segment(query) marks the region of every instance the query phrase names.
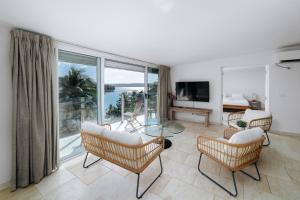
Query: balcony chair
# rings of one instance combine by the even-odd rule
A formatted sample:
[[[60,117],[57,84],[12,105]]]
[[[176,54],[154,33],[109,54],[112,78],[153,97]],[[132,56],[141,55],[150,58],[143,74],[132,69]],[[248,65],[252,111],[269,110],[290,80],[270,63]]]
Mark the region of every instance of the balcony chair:
[[[235,133],[232,137],[228,140],[221,138],[216,138],[208,136],[199,136],[197,140],[197,147],[200,152],[200,156],[198,164],[198,169],[200,173],[217,185],[225,191],[232,196],[236,197],[238,194],[235,177],[235,172],[240,171],[246,175],[257,181],[260,181],[260,176],[259,171],[257,167],[257,162],[259,158],[263,143],[265,139],[262,129],[258,128],[251,129],[237,132],[239,131],[236,129],[229,128],[225,130],[224,135],[226,132]],[[231,171],[234,187],[234,193],[230,191],[210,177],[200,169],[201,159],[203,154],[209,158],[215,161]],[[257,173],[257,177],[255,177],[242,170],[242,169],[254,164]]]
[[[84,168],[87,168],[99,161],[103,159],[117,165],[134,173],[137,174],[136,198],[140,199],[149,189],[153,184],[161,175],[163,170],[162,165],[160,154],[164,148],[164,137],[158,137],[147,142],[143,143],[141,137],[131,134],[127,132],[111,131],[111,126],[109,125],[100,126],[87,122],[82,125],[81,136],[83,145],[87,153],[83,165]],[[160,173],[140,195],[139,188],[140,174],[157,158],[159,158],[160,166]],[[87,165],[86,165],[88,154],[96,155],[99,159]]]
[[[135,124],[139,124],[137,125],[142,126],[142,124],[137,120],[137,116],[141,113],[140,112],[143,105],[143,102],[137,102],[135,105],[134,111],[132,112],[128,112],[124,113],[124,117],[127,122],[127,125],[126,123],[125,128],[127,128],[129,124],[133,129],[133,131],[136,131],[137,129],[135,126]]]
[[[265,132],[267,139],[267,144],[263,145],[265,146],[269,146],[270,144],[270,140],[268,135],[268,131],[270,130],[272,123],[272,116],[270,112],[267,112],[259,110],[254,110],[248,109],[244,112],[238,112],[230,113],[228,116],[228,120],[227,122],[229,127],[232,128],[240,130],[241,128],[237,126],[237,121],[241,120],[247,122],[247,127],[246,125],[245,129],[249,129],[257,127],[259,127]],[[227,139],[231,139],[229,138],[233,135],[228,133],[228,134],[224,136]]]

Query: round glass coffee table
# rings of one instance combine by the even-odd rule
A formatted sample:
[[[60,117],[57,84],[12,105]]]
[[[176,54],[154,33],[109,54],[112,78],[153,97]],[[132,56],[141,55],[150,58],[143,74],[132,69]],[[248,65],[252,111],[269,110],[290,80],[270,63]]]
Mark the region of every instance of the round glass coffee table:
[[[175,133],[176,134],[180,133],[184,131],[184,126],[178,123],[179,122],[164,120],[153,120],[146,122],[146,123],[144,127],[144,134],[145,134],[152,137],[156,137],[163,136],[165,137],[165,141],[164,148],[166,149],[171,147],[172,145],[172,144],[171,140],[167,139],[169,137],[173,137]]]

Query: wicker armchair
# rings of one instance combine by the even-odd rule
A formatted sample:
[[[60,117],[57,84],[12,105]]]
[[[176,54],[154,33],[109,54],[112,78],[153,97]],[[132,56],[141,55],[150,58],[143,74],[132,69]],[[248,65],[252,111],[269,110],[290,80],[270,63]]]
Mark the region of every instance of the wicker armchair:
[[[265,137],[263,136],[260,138],[251,142],[244,144],[233,144],[229,143],[225,140],[220,140],[220,139],[208,136],[199,136],[197,140],[197,147],[200,152],[200,156],[199,160],[198,167],[199,172],[220,187],[232,196],[236,197],[238,194],[235,178],[235,172],[240,171],[246,175],[257,181],[260,181],[260,175],[257,166],[257,164]],[[201,159],[203,154],[209,158],[217,162],[232,172],[232,177],[235,191],[233,193],[220,184],[210,177],[200,169]],[[255,177],[241,170],[253,164],[255,166],[258,178]],[[238,131],[235,129],[227,129],[224,131],[230,131],[230,133]]]
[[[121,167],[130,171],[138,175],[137,181],[136,196],[139,200],[143,196],[157,179],[161,176],[162,172],[162,164],[160,154],[164,148],[164,137],[158,137],[147,142],[143,144],[137,145],[133,145],[123,144],[113,140],[107,138],[103,136],[81,131],[82,143],[84,147],[87,152],[83,165],[84,168],[87,168],[98,161],[102,159],[106,160]],[[139,185],[140,175],[158,156],[160,163],[160,173],[148,187],[139,196]],[[88,165],[86,165],[87,158],[89,153],[90,153],[100,158]],[[105,125],[106,128],[111,129],[110,125]]]
[[[264,130],[265,133],[267,138],[267,144],[263,145],[265,146],[269,146],[270,144],[270,140],[268,135],[268,131],[270,130],[272,123],[272,116],[270,115],[271,116],[254,119],[253,119],[247,122],[247,126],[246,129],[250,129],[252,128],[259,127]],[[237,124],[236,126],[237,121],[242,120],[245,114],[245,112],[243,111],[241,112],[237,112],[231,113],[228,115],[228,119],[227,123],[230,128],[238,129]],[[227,134],[225,138],[228,139],[233,135]],[[258,112],[254,110],[253,110],[248,110],[248,112]],[[258,111],[260,112],[262,112],[263,111]]]

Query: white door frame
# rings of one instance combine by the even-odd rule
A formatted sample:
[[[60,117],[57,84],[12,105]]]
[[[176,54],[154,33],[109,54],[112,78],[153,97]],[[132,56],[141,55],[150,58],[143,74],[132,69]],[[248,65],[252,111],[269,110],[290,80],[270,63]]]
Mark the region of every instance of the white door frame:
[[[220,105],[220,119],[221,125],[223,122],[223,82],[224,68],[242,68],[246,69],[253,68],[265,68],[265,109],[266,111],[270,111],[270,89],[269,85],[270,81],[270,67],[267,63],[266,65],[262,65],[254,66],[253,65],[249,66],[221,66],[220,68],[221,80],[220,85],[221,83],[221,88]]]

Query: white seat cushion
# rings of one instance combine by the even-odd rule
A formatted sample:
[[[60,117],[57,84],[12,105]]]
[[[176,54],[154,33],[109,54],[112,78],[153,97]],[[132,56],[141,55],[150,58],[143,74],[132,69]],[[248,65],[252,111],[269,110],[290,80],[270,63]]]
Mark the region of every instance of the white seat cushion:
[[[255,110],[247,109],[241,120],[248,122],[248,123],[255,119],[266,118],[271,116],[271,113],[269,112],[267,112],[259,110]]]
[[[257,127],[258,128],[249,129],[235,133],[228,141],[229,143],[234,144],[243,144],[251,142],[260,138],[263,136],[263,130],[261,128]]]
[[[82,122],[81,129],[82,131],[94,134],[103,135],[104,130],[107,130],[104,127],[100,126],[95,123],[89,122],[84,122],[83,124]]]
[[[140,136],[134,135],[128,132],[124,131],[109,130],[105,130],[104,133],[104,137],[106,137],[110,139],[118,142],[124,144],[130,145],[134,145],[143,144],[142,138]]]

